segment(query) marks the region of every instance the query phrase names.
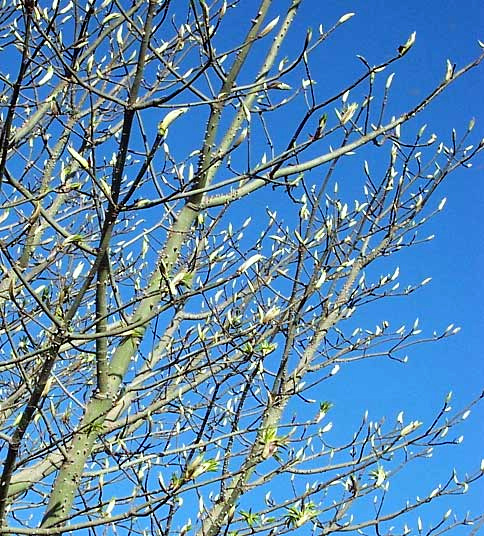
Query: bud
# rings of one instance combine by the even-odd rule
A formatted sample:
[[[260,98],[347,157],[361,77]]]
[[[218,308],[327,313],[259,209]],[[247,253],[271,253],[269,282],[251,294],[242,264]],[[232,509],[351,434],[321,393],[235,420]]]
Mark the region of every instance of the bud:
[[[248,133],[248,129],[246,128],[244,128],[237,139],[234,143],[233,148],[234,149],[241,145],[246,138]]]
[[[272,31],[272,30],[277,24],[279,20],[279,16],[277,16],[265,26],[259,35],[259,38],[261,38],[265,36]]]
[[[89,164],[87,160],[78,153],[75,149],[68,145],[67,149],[68,151],[75,160],[79,163],[82,168],[87,169],[89,168]]]
[[[395,73],[391,73],[388,77],[385,85],[385,89],[388,90],[390,87],[392,83],[394,76]]]
[[[170,111],[158,125],[158,131],[160,135],[165,136],[168,128],[170,124],[174,121],[180,116],[184,114],[189,109],[186,107]]]
[[[338,373],[340,369],[340,365],[336,364],[332,369],[330,373],[331,377],[332,376]]]
[[[353,17],[356,14],[351,12],[344,15],[339,19],[337,24],[342,24],[344,23]]]
[[[447,59],[447,64],[446,70],[445,81],[447,82],[451,80],[453,76],[455,67],[450,61],[451,60]]]
[[[347,107],[339,117],[341,124],[345,124],[346,123],[352,118],[358,107],[358,103],[351,103],[351,104],[347,106]]]
[[[406,43],[398,48],[398,50],[400,57],[404,56],[413,45],[415,43],[416,37],[416,32],[413,32],[408,39]]]
[[[262,315],[262,323],[268,323],[275,319],[279,316],[280,312],[280,308],[276,307],[272,307]]]
[[[409,425],[405,426],[400,432],[400,436],[403,437],[409,434],[414,431],[423,424],[419,421],[412,421]]]

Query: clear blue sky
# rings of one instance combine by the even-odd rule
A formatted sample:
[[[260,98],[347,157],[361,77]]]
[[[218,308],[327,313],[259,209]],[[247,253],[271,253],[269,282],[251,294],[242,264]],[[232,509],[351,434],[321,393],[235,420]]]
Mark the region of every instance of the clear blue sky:
[[[340,425],[348,418],[357,419],[367,407],[375,420],[386,414],[391,421],[402,408],[409,419],[418,419],[428,423],[450,389],[454,392],[454,408],[479,395],[484,386],[484,372],[482,347],[484,286],[482,279],[484,257],[482,246],[484,204],[483,185],[484,160],[482,156],[475,160],[473,169],[455,171],[442,188],[435,202],[445,195],[448,199],[445,211],[426,228],[426,234],[436,234],[434,241],[421,246],[398,260],[404,283],[414,283],[432,275],[432,282],[411,297],[391,302],[384,311],[408,325],[418,316],[425,335],[444,328],[452,322],[463,328],[457,336],[438,343],[417,347],[409,351],[409,364],[403,367],[393,363],[363,365],[342,371],[333,381],[334,392],[324,395],[337,403],[331,418]],[[411,52],[395,66],[396,75],[393,87],[393,105],[396,113],[423,97],[430,88],[444,78],[447,57],[459,67],[481,53],[477,39],[484,40],[483,24],[484,10],[482,2],[474,0],[463,3],[455,1],[331,1],[306,0],[302,7],[289,45],[297,46],[308,25],[316,31],[320,23],[327,29],[344,13],[355,12],[355,16],[323,46],[312,66],[319,96],[328,95],[362,70],[355,54],[365,55],[370,64],[376,64],[392,54],[413,31],[417,31],[417,41]],[[434,132],[448,141],[451,127],[463,134],[472,116],[476,118],[475,141],[483,136],[484,111],[482,106],[483,72],[482,66],[459,81],[417,120],[416,127],[428,122],[428,133]],[[440,470],[443,477],[454,464],[460,471],[476,470],[484,453],[482,446],[482,408],[477,408],[462,431],[465,437],[463,445],[436,454],[436,459],[419,465],[409,480],[401,481],[401,489],[392,488],[401,498],[431,491],[426,485],[437,480]],[[483,511],[478,492],[432,507],[437,517],[449,506],[464,512],[470,508],[476,513]],[[239,18],[234,23],[234,33],[246,31]],[[375,311],[375,321],[384,317]],[[258,2],[250,0],[246,4],[256,6]],[[261,206],[270,204],[260,199]],[[281,1],[281,10],[288,4]]]
[[[402,285],[418,282],[429,276],[433,278],[431,283],[412,296],[372,309],[366,327],[372,327],[387,316],[410,326],[418,316],[424,333],[430,335],[452,323],[462,327],[461,333],[451,339],[410,349],[408,365],[380,361],[346,367],[330,382],[325,382],[323,399],[331,400],[335,405],[328,418],[334,422],[333,438],[349,437],[367,408],[373,421],[385,416],[392,423],[400,410],[405,410],[406,421],[418,419],[427,423],[438,410],[450,389],[454,392],[454,408],[463,406],[484,389],[483,341],[484,295],[483,272],[484,196],[483,191],[484,157],[475,160],[473,169],[456,171],[442,187],[434,203],[446,195],[448,199],[444,212],[427,226],[425,235],[436,234],[436,239],[394,260],[400,267]],[[355,12],[355,16],[334,34],[312,60],[313,77],[318,81],[317,91],[320,98],[331,95],[363,71],[356,54],[364,55],[371,64],[376,64],[391,56],[413,31],[417,31],[417,42],[408,55],[393,68],[396,73],[392,94],[394,113],[401,112],[420,99],[444,77],[447,57],[460,66],[479,55],[478,39],[484,40],[484,9],[482,0],[450,1],[319,0],[304,0],[286,46],[293,52],[301,47],[307,27],[312,27],[316,34],[319,24],[329,29],[344,13]],[[461,431],[466,438],[461,446],[436,453],[436,458],[417,465],[407,478],[401,479],[391,488],[397,500],[428,494],[430,485],[449,475],[449,469],[455,465],[460,473],[477,469],[484,454],[482,418],[484,412],[481,406],[472,414]],[[448,141],[452,127],[463,133],[472,117],[477,118],[473,141],[483,136],[484,112],[482,104],[483,72],[482,66],[461,79],[416,121],[415,129],[428,122],[428,133],[434,132]],[[245,34],[249,24],[243,14],[253,14],[260,0],[244,0],[232,16],[232,27],[221,32],[235,43]],[[477,513],[483,510],[479,500],[479,492],[484,496],[484,485],[466,496],[430,507],[430,515],[437,517],[450,506],[461,513],[469,509]],[[266,189],[250,206],[254,216],[273,206],[274,195],[272,189]],[[285,10],[291,0],[276,0],[274,9],[268,20]],[[173,144],[170,138],[170,148],[176,153],[187,148],[186,138]],[[192,124],[191,139],[196,138],[196,130],[204,126]],[[242,220],[247,216],[247,206],[242,203]],[[173,126],[173,142],[177,135]]]

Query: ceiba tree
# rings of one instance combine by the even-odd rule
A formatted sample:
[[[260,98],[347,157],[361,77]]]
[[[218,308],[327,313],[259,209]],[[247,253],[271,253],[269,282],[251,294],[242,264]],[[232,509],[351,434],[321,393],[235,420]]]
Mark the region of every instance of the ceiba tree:
[[[441,444],[459,443],[452,429],[469,415],[469,407],[452,413],[448,396],[431,424],[407,419],[401,411],[393,424],[371,420],[365,412],[348,434],[337,435],[328,419],[333,402],[323,395],[343,365],[383,357],[403,361],[407,348],[421,341],[419,326],[394,327],[385,319],[370,328],[365,313],[383,298],[408,295],[429,281],[401,288],[394,256],[421,241],[416,232],[445,205],[434,193],[447,176],[482,150],[484,144],[470,145],[473,121],[460,137],[453,130],[451,143],[441,142],[412,121],[451,84],[481,63],[482,56],[459,68],[450,62],[433,89],[405,112],[395,113],[391,104],[393,73],[415,42],[415,32],[388,58],[375,64],[360,56],[361,72],[331,96],[315,83],[323,70],[313,59],[320,49],[354,14],[343,15],[330,27],[284,44],[303,2],[226,2],[114,1],[54,2],[48,6],[41,2],[1,4],[2,44],[10,77],[2,74],[0,172],[1,183],[0,290],[2,476],[0,482],[0,534],[197,534],[201,536],[292,533],[313,530],[322,535],[370,530],[382,535],[400,519],[402,526],[427,504],[464,491],[482,475],[482,467],[464,477],[458,474],[421,497],[396,504],[389,499],[391,479]],[[438,522],[416,520],[418,534],[450,530],[475,518],[453,518],[448,511]],[[229,22],[237,17],[248,30],[237,43]],[[433,339],[449,337],[458,329],[451,326]],[[336,181],[341,169],[352,180]]]

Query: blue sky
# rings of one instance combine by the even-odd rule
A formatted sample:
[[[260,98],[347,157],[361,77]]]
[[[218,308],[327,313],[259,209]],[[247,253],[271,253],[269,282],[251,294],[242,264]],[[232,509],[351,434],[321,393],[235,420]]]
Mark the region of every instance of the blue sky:
[[[391,265],[400,267],[402,285],[418,283],[431,275],[432,282],[410,297],[378,304],[370,308],[363,327],[372,327],[386,317],[396,324],[411,325],[418,316],[425,336],[442,330],[451,323],[463,328],[458,335],[437,343],[410,348],[408,365],[382,360],[344,367],[334,379],[325,383],[322,398],[335,403],[328,418],[334,422],[334,441],[349,440],[363,413],[368,409],[373,420],[386,416],[391,426],[400,410],[405,410],[406,422],[417,419],[429,423],[450,390],[454,392],[454,408],[463,407],[482,391],[484,374],[482,343],[484,288],[481,275],[484,256],[482,249],[484,202],[482,183],[484,160],[482,156],[475,160],[473,169],[456,171],[439,190],[435,199],[435,207],[444,195],[448,200],[444,211],[425,227],[424,236],[435,234],[435,239],[392,258]],[[417,102],[444,77],[447,57],[459,67],[478,56],[484,10],[481,2],[470,0],[463,5],[454,1],[335,1],[303,0],[301,9],[283,51],[293,56],[301,47],[308,26],[316,32],[321,23],[327,30],[345,13],[356,12],[355,16],[339,29],[317,52],[311,60],[312,75],[317,81],[316,91],[320,100],[332,95],[362,73],[362,65],[355,55],[364,55],[370,64],[377,64],[392,56],[413,31],[417,31],[417,41],[411,52],[389,70],[396,72],[391,95],[391,109],[396,115]],[[396,502],[426,494],[456,466],[460,472],[476,470],[484,453],[482,447],[482,408],[478,408],[459,431],[466,437],[462,446],[437,453],[435,459],[420,461],[406,477],[398,477],[392,488]],[[428,122],[428,134],[434,133],[448,141],[452,127],[463,134],[472,116],[476,118],[473,143],[483,134],[484,112],[479,96],[482,92],[482,71],[481,67],[462,78],[424,112],[409,128],[415,130]],[[254,226],[265,226],[265,208],[282,210],[282,195],[267,187],[256,194],[248,204],[242,201],[232,215],[242,221],[250,214],[254,217]],[[173,154],[186,156],[200,141],[204,125],[188,114],[173,126],[169,141]],[[259,0],[241,0],[241,6],[228,16],[220,48],[229,48],[228,41],[239,43],[247,31],[249,14],[254,14]],[[429,506],[430,515],[438,518],[450,506],[461,512],[471,509],[476,513],[480,512],[479,493],[484,496],[484,487],[480,483],[470,495]],[[338,178],[342,195],[352,196],[352,162],[344,162]],[[286,141],[283,129],[298,117],[282,117],[271,125],[281,144]],[[366,153],[372,169],[378,168],[389,153],[385,149]],[[276,0],[267,20],[286,10],[289,0]],[[190,123],[189,137],[182,128]],[[257,57],[248,69],[257,67]],[[155,129],[157,119],[149,126]]]
[[[432,282],[410,297],[377,306],[374,318],[383,318],[378,311],[385,311],[408,325],[418,316],[425,335],[444,328],[452,322],[463,328],[458,335],[444,341],[413,348],[409,353],[409,363],[404,366],[386,362],[361,365],[341,372],[334,380],[334,391],[327,394],[336,404],[332,418],[339,425],[350,416],[356,419],[367,407],[375,420],[386,414],[390,422],[402,408],[408,418],[428,421],[451,389],[454,394],[455,409],[478,396],[483,387],[484,372],[482,342],[484,287],[481,274],[484,257],[482,251],[484,200],[482,189],[484,161],[481,155],[474,162],[472,169],[460,169],[450,176],[437,195],[436,204],[444,195],[448,199],[445,210],[426,227],[425,233],[437,235],[433,241],[412,250],[399,259],[403,281],[415,283],[431,275]],[[362,70],[355,54],[361,54],[373,65],[394,53],[413,31],[417,31],[417,41],[409,54],[394,67],[396,73],[392,96],[395,113],[418,101],[444,76],[447,57],[460,68],[480,53],[478,39],[484,39],[481,32],[484,10],[481,2],[429,1],[425,2],[347,1],[304,1],[287,46],[296,48],[309,25],[316,32],[319,24],[328,29],[343,13],[356,12],[355,16],[325,43],[311,64],[319,96],[330,95]],[[414,124],[415,129],[428,122],[428,134],[434,132],[448,141],[452,127],[463,134],[471,118],[475,116],[474,142],[482,136],[484,116],[482,104],[482,68],[478,68],[461,79],[425,111]],[[477,469],[482,455],[482,408],[477,408],[460,432],[466,437],[462,446],[436,454],[436,459],[419,464],[409,480],[400,481],[401,489],[392,488],[399,498],[424,493],[426,484],[437,480],[454,466],[463,471]],[[432,515],[439,515],[448,507],[480,513],[479,490],[482,497],[484,489],[481,484],[474,493],[437,506]],[[234,17],[234,35],[245,30]],[[263,197],[257,201],[259,208],[271,204]],[[251,0],[245,3],[255,6],[259,3]]]

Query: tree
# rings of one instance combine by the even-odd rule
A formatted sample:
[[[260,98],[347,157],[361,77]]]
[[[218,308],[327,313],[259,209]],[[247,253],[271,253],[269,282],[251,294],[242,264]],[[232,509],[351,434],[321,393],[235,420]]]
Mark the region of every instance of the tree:
[[[360,56],[360,74],[331,96],[315,84],[321,73],[312,56],[354,14],[343,14],[332,27],[304,35],[297,47],[283,48],[302,1],[263,1],[248,15],[243,2],[98,1],[2,3],[2,47],[8,52],[10,77],[2,75],[1,178],[1,407],[2,475],[0,483],[1,534],[196,534],[200,536],[301,533],[329,534],[370,530],[386,535],[396,523],[400,534],[409,520],[417,524],[416,534],[450,530],[483,518],[447,514],[433,525],[416,518],[428,504],[463,492],[482,475],[483,467],[463,477],[458,473],[423,497],[393,504],[391,481],[439,446],[459,443],[452,430],[469,415],[469,408],[452,412],[449,395],[431,423],[407,420],[401,412],[394,423],[373,422],[362,412],[359,426],[334,437],[328,417],[334,400],[325,400],[323,387],[333,381],[342,364],[381,358],[404,361],[407,348],[424,341],[418,326],[395,328],[384,319],[371,329],[364,318],[383,300],[408,296],[429,281],[401,288],[395,258],[424,240],[416,232],[445,205],[435,194],[441,182],[458,167],[467,166],[484,144],[470,145],[473,120],[460,138],[453,130],[450,142],[441,142],[413,122],[446,88],[482,62],[483,54],[461,68],[448,61],[442,78],[426,96],[403,113],[391,107],[393,67],[406,57],[415,41],[414,32],[390,57],[375,64]],[[225,22],[236,10],[248,31],[238,43]],[[341,168],[352,175],[352,184],[337,185],[336,175]],[[444,339],[458,331],[451,326],[429,338]],[[253,208],[262,195],[268,208],[264,215]]]

